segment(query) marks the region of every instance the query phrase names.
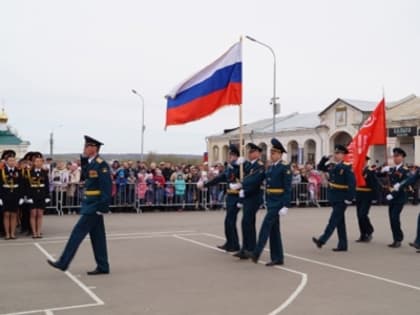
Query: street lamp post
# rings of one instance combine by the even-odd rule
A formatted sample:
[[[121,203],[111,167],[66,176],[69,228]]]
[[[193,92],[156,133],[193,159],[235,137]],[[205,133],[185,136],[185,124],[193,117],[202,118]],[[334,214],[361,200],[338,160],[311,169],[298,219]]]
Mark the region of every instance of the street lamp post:
[[[54,128],[52,128],[49,137],[50,135],[49,140],[50,152],[50,156],[53,160],[54,150]],[[64,125],[59,124],[61,125],[57,125],[56,128],[60,128]]]
[[[131,89],[132,93],[136,95],[141,99],[142,103],[142,117],[141,134],[141,156],[140,160],[143,161],[144,147],[144,132],[145,128],[144,121],[144,99],[142,95],[138,93],[135,89]]]
[[[272,54],[274,59],[273,72],[273,95],[272,99],[273,111],[273,135],[275,134],[276,130],[276,122],[275,117],[277,113],[277,105],[276,88],[276,56],[274,50],[268,45],[262,42],[261,42],[254,38],[249,36],[246,36],[246,38],[263,46],[269,49]]]

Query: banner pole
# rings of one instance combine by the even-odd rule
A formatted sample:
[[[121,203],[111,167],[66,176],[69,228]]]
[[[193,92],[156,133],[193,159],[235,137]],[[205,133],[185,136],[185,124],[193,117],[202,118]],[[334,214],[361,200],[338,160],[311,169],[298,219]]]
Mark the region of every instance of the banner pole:
[[[243,101],[242,102],[243,96],[243,63],[242,52],[243,38],[241,35],[240,39],[241,51],[242,74],[242,79],[241,100],[241,104],[239,104],[239,124],[240,128],[239,143],[239,147],[240,157],[244,157],[243,135],[243,111],[242,107]],[[240,179],[242,182],[244,175],[243,162],[240,165]]]

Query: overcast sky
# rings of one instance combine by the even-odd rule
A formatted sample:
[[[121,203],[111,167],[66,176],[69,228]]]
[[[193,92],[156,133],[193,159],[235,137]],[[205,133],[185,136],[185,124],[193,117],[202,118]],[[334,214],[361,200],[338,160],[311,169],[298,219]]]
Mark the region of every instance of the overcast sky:
[[[305,1],[261,0],[164,1],[92,0],[69,1],[49,0],[2,0],[0,4],[0,101],[4,101],[10,124],[19,131],[19,135],[32,143],[31,149],[47,152],[49,133],[54,130],[56,143],[55,152],[80,152],[84,133],[104,141],[104,152],[140,153],[141,102],[130,90],[134,88],[145,97],[145,152],[202,154],[206,149],[205,136],[218,133],[238,125],[237,107],[224,108],[209,118],[182,126],[173,126],[164,131],[166,104],[164,97],[174,86],[218,57],[243,35],[250,35],[272,46],[277,54],[278,72],[277,90],[282,106],[282,114],[321,110],[339,97],[376,101],[380,99],[383,85],[388,100],[400,99],[412,93],[420,94],[420,2],[415,0],[330,0]],[[268,49],[245,40],[243,51],[244,122],[250,122],[272,116],[269,101],[272,94],[272,58]]]

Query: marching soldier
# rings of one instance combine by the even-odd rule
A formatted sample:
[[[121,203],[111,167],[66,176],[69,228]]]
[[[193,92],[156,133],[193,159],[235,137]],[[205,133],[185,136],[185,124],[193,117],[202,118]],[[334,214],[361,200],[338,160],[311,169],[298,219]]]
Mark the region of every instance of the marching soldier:
[[[328,157],[323,157],[318,165],[318,169],[325,172],[328,172],[329,178],[328,199],[332,206],[333,210],[328,223],[323,234],[319,238],[313,237],[312,240],[319,249],[328,241],[336,228],[339,241],[337,247],[332,249],[335,251],[347,251],[348,247],[345,222],[345,211],[348,205],[351,204],[355,193],[355,177],[350,164],[343,161],[345,154],[348,154],[348,150],[342,145],[335,145],[334,159],[335,165],[330,168],[327,164],[330,158]]]
[[[420,169],[417,168],[415,172],[412,174],[405,180],[398,185],[398,184],[394,186],[394,191],[398,191],[407,187],[407,186],[414,185],[420,178]],[[410,246],[415,248],[416,250],[417,248],[417,253],[420,253],[420,213],[419,213],[417,222],[417,226],[416,237],[414,241],[409,243]]]
[[[285,215],[287,213],[291,198],[291,183],[292,177],[289,165],[281,160],[283,153],[287,153],[282,144],[275,137],[271,141],[272,147],[270,152],[272,164],[267,170],[265,174],[266,184],[266,196],[267,212],[264,219],[259,233],[258,242],[253,253],[245,252],[256,264],[269,237],[270,240],[270,251],[271,261],[266,264],[266,266],[283,265],[284,261],[284,256],[280,228],[279,215]]]
[[[369,211],[373,200],[376,200],[377,196],[378,188],[378,181],[375,174],[376,172],[376,167],[369,167],[367,164],[370,159],[367,155],[366,160],[366,165],[363,171],[363,176],[365,180],[366,185],[362,187],[356,187],[356,202],[357,216],[360,233],[360,238],[355,242],[369,242],[372,240],[372,236],[374,229],[369,218]]]
[[[247,146],[249,147],[248,156],[249,162],[244,163],[244,177],[242,183],[237,188],[241,187],[239,195],[243,208],[242,228],[243,242],[241,250],[234,255],[234,256],[244,260],[249,258],[244,251],[252,252],[255,250],[256,244],[256,214],[263,202],[263,193],[261,186],[264,179],[264,174],[265,170],[264,163],[260,160],[262,148],[250,142]]]
[[[5,240],[16,239],[16,231],[18,212],[19,208],[24,202],[24,180],[22,174],[17,167],[16,154],[13,150],[7,150],[3,152],[1,159],[5,161],[5,166],[0,172],[0,203],[3,207],[3,220],[5,232]]]
[[[81,216],[74,228],[63,252],[60,258],[56,261],[48,260],[47,262],[53,267],[63,271],[67,270],[78,248],[85,237],[89,234],[91,241],[97,266],[94,270],[87,273],[89,275],[93,275],[108,274],[110,271],[107,252],[106,238],[103,214],[109,211],[109,206],[111,199],[111,191],[112,183],[108,164],[98,155],[99,150],[102,143],[90,137],[85,136],[84,154],[81,158],[82,170],[82,177],[85,181],[85,190],[80,212]]]
[[[389,192],[386,196],[386,198],[389,202],[389,216],[392,234],[393,236],[393,242],[387,246],[393,248],[399,248],[404,237],[400,221],[400,215],[407,200],[407,194],[405,189],[400,189],[401,184],[409,177],[409,170],[404,164],[404,159],[406,156],[406,152],[400,148],[393,148],[393,159],[395,166],[393,167],[385,167],[381,170],[384,172],[388,172],[389,186]]]
[[[27,187],[26,191],[27,203],[30,209],[30,221],[32,233],[32,238],[42,238],[42,223],[44,211],[47,205],[50,201],[49,182],[49,171],[43,168],[44,161],[41,153],[37,152],[33,152],[33,164],[31,168],[27,170],[26,181],[27,179]]]
[[[204,187],[209,187],[223,182],[228,184],[226,203],[226,214],[224,224],[226,243],[217,247],[228,252],[235,252],[240,250],[238,234],[236,225],[238,212],[239,212],[238,204],[239,200],[239,178],[240,174],[238,160],[240,153],[236,146],[230,144],[229,151],[229,162],[223,173],[208,182],[204,183]]]

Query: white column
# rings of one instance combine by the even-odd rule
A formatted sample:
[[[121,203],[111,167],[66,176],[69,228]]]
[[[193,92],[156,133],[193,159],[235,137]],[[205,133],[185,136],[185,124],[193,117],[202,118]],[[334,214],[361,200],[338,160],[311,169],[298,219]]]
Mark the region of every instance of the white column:
[[[393,148],[394,148],[399,146],[399,142],[397,137],[388,137],[387,140],[387,146],[388,164],[392,164],[392,152]]]
[[[416,165],[420,165],[420,136],[415,136],[414,139],[415,140],[414,145],[414,164]]]

